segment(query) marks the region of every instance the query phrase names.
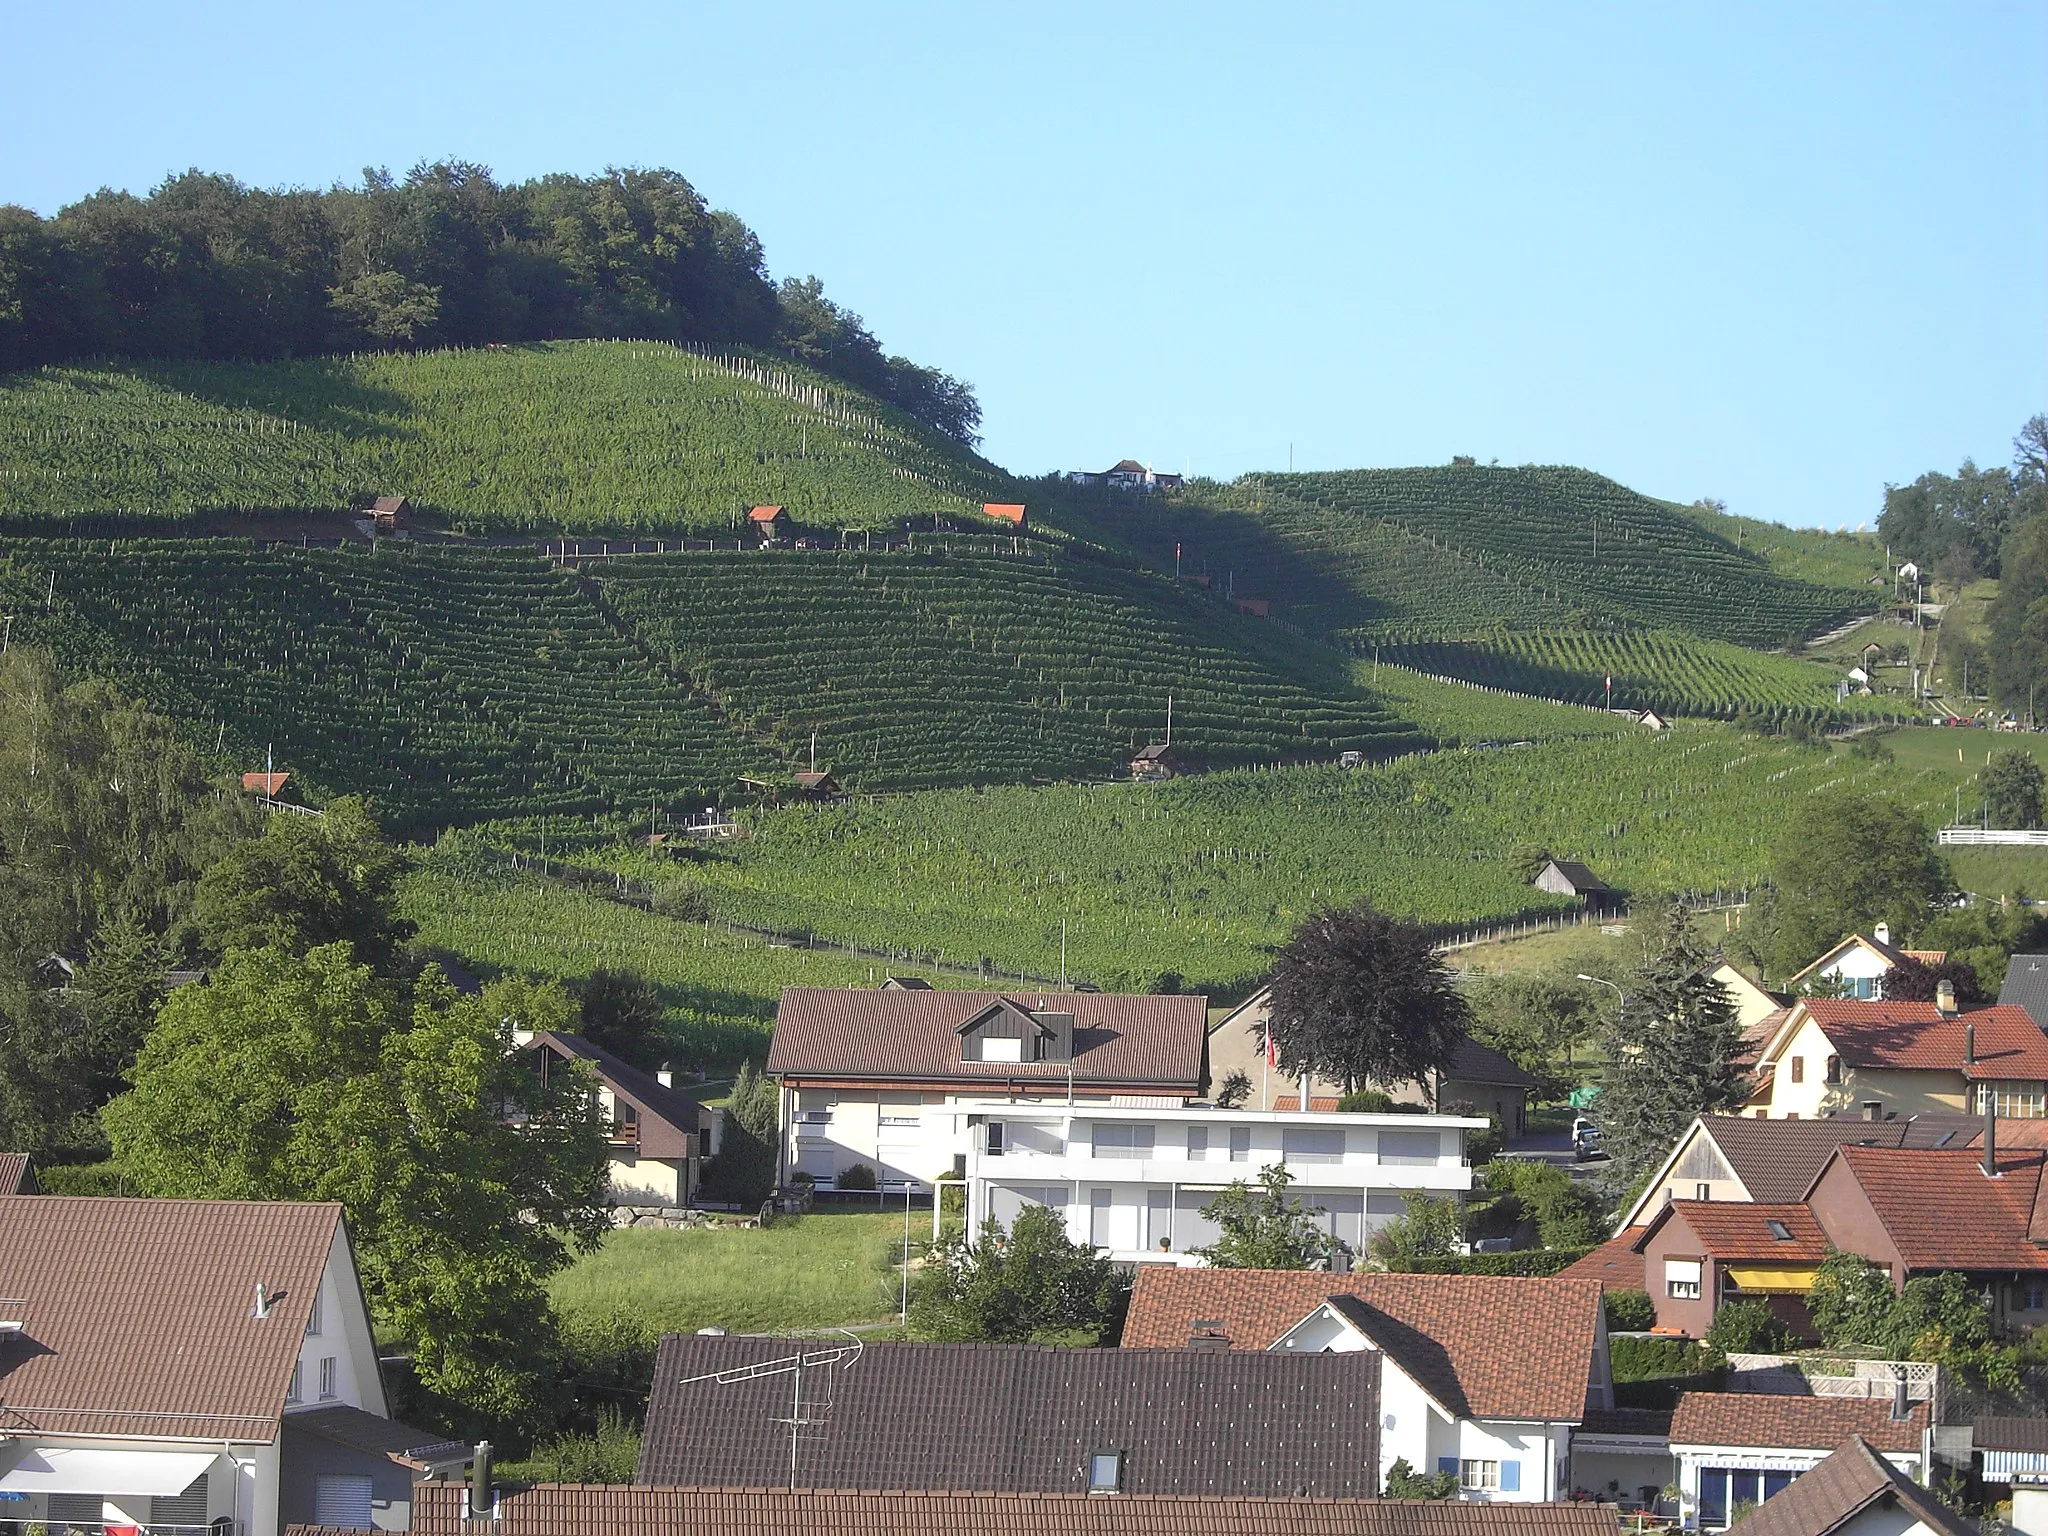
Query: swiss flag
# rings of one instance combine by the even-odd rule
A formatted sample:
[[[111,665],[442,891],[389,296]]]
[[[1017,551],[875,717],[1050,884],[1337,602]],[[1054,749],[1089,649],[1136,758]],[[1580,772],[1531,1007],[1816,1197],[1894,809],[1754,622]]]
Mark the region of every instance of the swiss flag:
[[[1266,1031],[1266,1058],[1268,1067],[1277,1066],[1277,1053],[1273,1036],[1269,1024]]]

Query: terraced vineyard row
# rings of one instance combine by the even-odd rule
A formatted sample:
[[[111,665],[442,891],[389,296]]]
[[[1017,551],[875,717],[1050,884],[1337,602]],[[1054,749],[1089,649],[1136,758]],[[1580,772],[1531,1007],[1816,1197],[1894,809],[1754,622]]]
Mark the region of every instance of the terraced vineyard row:
[[[1382,661],[1517,692],[1593,706],[1607,702],[1605,678],[1613,677],[1612,703],[1618,708],[1653,708],[1668,714],[1732,716],[1744,708],[1806,717],[1912,717],[1909,699],[1897,695],[1836,698],[1837,671],[1819,664],[1668,632],[1616,633],[1593,631],[1502,631],[1478,637],[1376,645],[1372,650]]]
[[[906,515],[960,514],[983,501],[1011,499],[1001,470],[899,413],[780,359],[701,354],[661,343],[578,342],[506,349],[382,354],[260,363],[161,363],[55,367],[0,379],[0,522],[17,528],[126,520],[175,525],[209,513],[345,510],[379,494],[404,493],[424,509],[467,531],[726,531],[754,503],[786,504],[797,519],[835,527],[891,526]]]
[[[606,601],[650,646],[736,717],[795,751],[816,731],[821,759],[869,786],[1007,781],[1095,773],[1116,768],[1135,746],[1164,738],[1168,697],[1173,700],[1173,743],[1189,758],[1223,763],[1328,756],[1352,748],[1380,754],[1412,747],[1419,739],[1332,663],[1316,659],[1257,621],[1228,616],[1156,578],[1075,559],[1053,564],[982,555],[916,556],[810,552],[784,555],[697,553],[615,562],[597,575]]]
[[[544,812],[580,812],[711,799],[732,790],[739,775],[771,770],[774,754],[732,730],[713,708],[612,632],[574,580],[531,557],[507,552],[262,550],[238,540],[13,543],[0,558],[0,606],[15,611],[15,640],[48,645],[66,664],[110,673],[153,703],[234,744],[246,765],[272,747],[280,763],[327,792],[365,792],[401,828],[475,819],[521,807]]]
[[[1869,589],[1819,586],[1778,575],[1760,558],[1737,549],[1678,511],[1586,471],[1568,468],[1452,466],[1258,477],[1261,487],[1334,516],[1391,524],[1503,573],[1528,589],[1557,591],[1605,616],[1646,627],[1676,627],[1745,645],[1777,645],[1790,635],[1808,635],[1877,604]]]

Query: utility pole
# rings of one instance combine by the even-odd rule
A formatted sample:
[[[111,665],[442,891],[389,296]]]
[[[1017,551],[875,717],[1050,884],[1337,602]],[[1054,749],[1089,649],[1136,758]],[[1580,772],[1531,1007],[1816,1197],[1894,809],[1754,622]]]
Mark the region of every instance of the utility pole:
[[[1172,742],[1173,716],[1173,696],[1169,693],[1167,700],[1165,745],[1170,746]]]
[[[1061,921],[1061,954],[1060,977],[1061,986],[1065,987],[1067,983],[1067,919],[1063,917]]]

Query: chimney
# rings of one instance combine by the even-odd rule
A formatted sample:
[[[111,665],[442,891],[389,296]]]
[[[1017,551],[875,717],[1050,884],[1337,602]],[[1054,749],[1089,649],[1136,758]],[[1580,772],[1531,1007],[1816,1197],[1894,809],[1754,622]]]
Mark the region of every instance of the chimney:
[[[1959,1011],[1953,982],[1945,979],[1937,983],[1935,1000],[1937,1008],[1944,1016],[1955,1016]]]
[[[469,1514],[472,1519],[491,1518],[494,1504],[493,1481],[493,1452],[491,1442],[486,1439],[478,1441],[474,1447],[469,1488]]]
[[[263,1282],[257,1281],[254,1288],[254,1300],[250,1314],[251,1319],[263,1320],[269,1317],[276,1300]]]
[[[673,1073],[671,1063],[664,1062],[657,1070],[654,1075],[660,1086],[667,1088],[673,1088]]]
[[[1976,1057],[1974,1042],[1974,1023],[1965,1022],[1964,1035],[1964,1060],[1966,1065],[1975,1063]]]
[[[1987,1178],[1997,1178],[1996,1143],[1996,1108],[1995,1099],[1988,1084],[1982,1091],[1984,1099],[1984,1115],[1982,1171]]]
[[[1881,945],[1889,945],[1891,941],[1889,924],[1881,920],[1875,925],[1874,932],[1875,941]]]
[[[1863,1118],[1869,1122],[1877,1122],[1882,1120],[1883,1116],[1882,1102],[1872,1101],[1864,1103],[1863,1110]]]
[[[1228,1335],[1222,1331],[1221,1321],[1198,1320],[1192,1324],[1191,1334],[1185,1348],[1191,1351],[1204,1352],[1228,1352],[1232,1345]]]
[[[1910,1417],[1911,1412],[1906,1375],[1903,1366],[1895,1369],[1894,1392],[1890,1417],[1895,1421],[1902,1421]]]

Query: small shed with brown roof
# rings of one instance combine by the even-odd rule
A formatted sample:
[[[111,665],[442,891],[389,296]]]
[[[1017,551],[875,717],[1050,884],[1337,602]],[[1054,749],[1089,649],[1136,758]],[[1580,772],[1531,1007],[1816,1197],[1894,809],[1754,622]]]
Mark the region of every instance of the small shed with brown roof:
[[[491,1521],[493,1536],[846,1536],[1213,1536],[1620,1536],[1614,1506],[1584,1502],[1535,1505],[1344,1498],[1060,1493],[930,1490],[791,1490],[782,1484],[745,1488],[704,1488],[633,1485],[542,1485],[501,1491]],[[464,1487],[422,1484],[414,1507],[414,1536],[471,1536]],[[311,1526],[293,1528],[286,1536],[340,1536],[339,1532]]]
[[[1153,781],[1169,779],[1183,772],[1182,762],[1172,745],[1164,743],[1154,743],[1138,749],[1130,760],[1130,776],[1135,781]]]
[[[786,509],[779,505],[759,505],[752,508],[748,514],[748,523],[763,544],[782,542],[789,537],[792,527],[792,523]]]
[[[1027,512],[1025,504],[1006,504],[991,503],[981,505],[983,515],[1007,524],[1020,531],[1024,530],[1027,525]]]
[[[367,511],[366,516],[372,527],[373,533],[380,536],[394,535],[411,525],[414,509],[406,496],[378,496]]]
[[[242,774],[241,783],[244,790],[267,799],[279,799],[292,775],[288,772],[251,771]]]

